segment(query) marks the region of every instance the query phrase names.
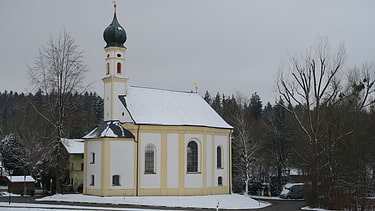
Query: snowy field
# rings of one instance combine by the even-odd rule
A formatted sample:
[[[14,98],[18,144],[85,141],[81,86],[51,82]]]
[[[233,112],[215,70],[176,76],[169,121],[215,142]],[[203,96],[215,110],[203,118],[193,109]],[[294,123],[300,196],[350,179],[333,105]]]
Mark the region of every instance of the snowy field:
[[[221,209],[255,209],[271,205],[269,203],[257,201],[246,196],[236,194],[226,195],[195,196],[166,196],[164,197],[160,196],[138,197],[101,197],[78,194],[67,194],[63,195],[56,195],[38,199],[38,201],[55,201],[96,203],[97,207],[68,206],[52,205],[31,204],[13,203],[9,206],[8,203],[0,203],[0,210],[8,211],[33,211],[56,210],[62,211],[69,210],[124,210],[124,208],[116,208],[100,207],[100,204],[121,204],[140,205],[159,206],[174,207],[197,208],[216,208],[217,206]],[[146,210],[148,209],[141,209],[129,208],[130,211]]]
[[[80,194],[67,194],[63,195],[56,195],[43,198],[37,201],[55,201],[78,202],[100,203],[141,205],[158,206],[174,207],[199,208],[214,208],[218,207],[224,209],[250,209],[261,208],[270,205],[269,203],[263,202],[258,201],[250,198],[250,197],[237,194],[225,195],[194,196],[159,196],[137,197],[105,197],[91,196]]]
[[[39,199],[37,201],[57,201],[80,202],[97,203],[96,207],[73,206],[61,205],[30,204],[18,203],[13,203],[10,205],[4,202],[0,202],[0,211],[52,211],[50,210],[66,211],[76,210],[81,211],[95,211],[99,210],[118,211],[122,210],[133,211],[139,211],[150,210],[146,208],[121,208],[101,207],[100,203],[120,204],[144,205],[157,206],[182,207],[191,208],[215,208],[218,204],[220,209],[253,209],[265,207],[270,205],[269,203],[257,201],[248,197],[236,194],[228,195],[195,196],[175,197],[170,196],[166,197],[158,197],[160,196],[151,197],[100,197],[77,194],[70,194],[66,195],[56,195]],[[303,210],[328,211],[329,210],[305,207],[301,209]],[[260,199],[286,200],[276,197],[258,197]],[[159,211],[159,209],[152,209],[155,211]]]

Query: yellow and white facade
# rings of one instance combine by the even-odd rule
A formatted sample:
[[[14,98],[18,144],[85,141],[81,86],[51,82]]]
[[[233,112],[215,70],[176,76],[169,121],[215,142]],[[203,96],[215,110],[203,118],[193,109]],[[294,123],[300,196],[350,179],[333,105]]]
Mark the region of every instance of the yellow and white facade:
[[[122,45],[126,40],[122,39],[124,31],[116,31],[120,26],[115,15],[111,25],[105,31],[104,38],[107,43],[105,50],[106,56],[105,60],[106,64],[105,76],[103,79],[105,92],[104,97],[104,123],[85,136],[84,175],[84,194],[103,196],[191,195],[227,194],[231,193],[231,137],[232,129],[197,93],[184,92],[138,87],[127,87],[127,79],[124,70],[124,57],[126,48]]]

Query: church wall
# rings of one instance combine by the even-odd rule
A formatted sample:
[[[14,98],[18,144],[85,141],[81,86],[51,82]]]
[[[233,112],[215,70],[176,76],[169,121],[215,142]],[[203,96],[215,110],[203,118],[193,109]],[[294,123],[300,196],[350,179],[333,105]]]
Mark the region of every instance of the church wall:
[[[185,168],[185,173],[187,168],[186,162],[187,158],[187,146],[190,141],[195,140],[198,144],[198,172],[196,173],[186,173],[185,176],[185,182],[184,187],[187,188],[202,188],[203,184],[203,174],[207,170],[203,168],[203,162],[205,161],[203,151],[203,135],[201,134],[186,134],[185,137],[185,147],[184,154],[185,160],[184,164]]]
[[[212,149],[213,143],[213,136],[211,135],[207,135],[207,146],[205,150],[206,150],[206,159],[207,163],[206,172],[206,187],[212,187],[213,185],[213,181],[212,183],[213,178],[213,174],[214,168],[213,164],[215,160],[213,156],[214,156],[212,152],[214,150]]]
[[[111,96],[112,88],[111,83],[104,83],[104,115],[104,120],[106,121],[111,119],[111,112],[110,114],[112,104],[111,100]]]
[[[122,116],[123,111],[124,113],[125,111],[125,109],[120,100],[118,97],[118,95],[125,95],[126,85],[127,84],[120,81],[119,82],[115,82],[113,83],[114,87],[113,86],[114,92],[116,94],[114,98],[114,115],[113,119],[119,120],[121,121],[125,121],[125,112]]]
[[[110,156],[111,162],[109,180],[111,180],[110,189],[133,189],[135,184],[134,183],[134,179],[135,163],[133,162],[134,158],[134,141],[119,141],[115,140],[110,142]],[[120,185],[112,185],[112,175],[120,175]]]
[[[178,134],[168,134],[167,137],[167,183],[167,188],[178,188],[178,165],[179,161],[178,150]]]
[[[136,138],[138,137],[137,132],[140,131],[140,144],[139,148],[140,156],[139,166],[140,180],[140,184],[139,195],[195,195],[226,194],[231,193],[230,174],[230,136],[231,130],[205,127],[183,126],[138,125],[125,124],[124,127],[133,132]],[[146,144],[151,142],[157,147],[157,155],[156,173],[159,175],[151,175],[158,177],[159,182],[155,182],[160,187],[146,186],[143,179],[148,180],[148,175],[144,175],[144,151]],[[199,172],[195,173],[187,173],[187,144],[192,140],[196,140],[198,144],[199,156]],[[223,146],[222,158],[223,164],[223,169],[217,169],[216,163],[217,159],[216,154],[216,146]],[[223,185],[219,187],[217,176],[222,176]],[[114,196],[117,193],[112,192]]]
[[[87,142],[87,161],[85,164],[87,167],[86,181],[87,185],[87,189],[100,189],[101,187],[101,142],[99,141],[91,141]],[[94,175],[94,184],[92,185],[91,186],[92,176],[90,175]],[[95,153],[95,160],[93,163],[93,153]]]
[[[161,134],[157,133],[141,133],[140,140],[141,138],[140,151],[141,151],[140,155],[140,162],[141,166],[140,171],[140,187],[141,189],[148,188],[160,188],[161,160]],[[145,149],[147,144],[152,144],[155,148],[154,156],[156,160],[155,161],[154,167],[155,169],[155,173],[151,174],[145,174]]]

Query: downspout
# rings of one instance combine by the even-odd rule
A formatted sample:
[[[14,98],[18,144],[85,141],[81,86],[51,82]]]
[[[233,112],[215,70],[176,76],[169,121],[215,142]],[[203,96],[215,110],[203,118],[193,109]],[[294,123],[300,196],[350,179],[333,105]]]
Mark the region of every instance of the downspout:
[[[140,125],[138,125],[137,134],[137,140],[135,141],[137,145],[137,149],[136,164],[136,177],[135,182],[136,180],[136,196],[139,196],[139,142],[140,132],[139,134],[140,130]]]
[[[230,179],[229,185],[229,189],[230,193],[233,193],[232,186],[232,134],[234,130],[235,129],[230,129],[229,134],[229,143],[228,141],[229,147],[229,181]]]

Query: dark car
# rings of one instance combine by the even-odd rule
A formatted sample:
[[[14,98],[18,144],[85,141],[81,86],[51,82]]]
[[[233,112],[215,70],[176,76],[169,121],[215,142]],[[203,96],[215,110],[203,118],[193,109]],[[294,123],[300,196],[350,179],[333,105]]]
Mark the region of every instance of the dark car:
[[[303,183],[288,183],[284,186],[283,190],[280,195],[281,198],[292,199],[302,199],[303,197]]]

